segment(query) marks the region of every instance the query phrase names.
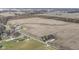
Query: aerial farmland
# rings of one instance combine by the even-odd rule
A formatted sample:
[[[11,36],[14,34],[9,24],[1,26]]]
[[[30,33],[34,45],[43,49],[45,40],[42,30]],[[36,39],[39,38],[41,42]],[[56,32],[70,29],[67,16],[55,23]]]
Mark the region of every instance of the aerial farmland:
[[[79,9],[53,9],[55,8],[49,9],[50,8],[44,9],[38,8],[34,9],[30,8],[32,9],[23,8],[25,9],[19,8],[21,9],[14,8],[16,9],[4,9],[2,10],[1,8],[0,15],[0,49],[3,50],[78,50],[79,48],[79,23],[78,25],[79,21]]]

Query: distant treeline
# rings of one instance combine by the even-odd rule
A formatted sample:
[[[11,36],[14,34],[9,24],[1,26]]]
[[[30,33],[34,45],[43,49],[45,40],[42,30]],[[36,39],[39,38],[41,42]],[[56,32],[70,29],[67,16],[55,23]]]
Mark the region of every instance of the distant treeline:
[[[25,14],[23,15],[12,16],[4,17],[0,17],[0,22],[2,22],[6,24],[8,20],[19,19],[32,17],[38,17],[42,18],[51,19],[59,20],[67,22],[79,23],[79,19],[77,18],[69,18],[63,17],[53,16],[45,15],[33,14]]]
[[[35,15],[36,17],[40,17],[48,19],[52,19],[59,20],[67,22],[79,23],[79,19],[74,18],[76,19],[71,18],[61,17],[54,16],[44,15]]]

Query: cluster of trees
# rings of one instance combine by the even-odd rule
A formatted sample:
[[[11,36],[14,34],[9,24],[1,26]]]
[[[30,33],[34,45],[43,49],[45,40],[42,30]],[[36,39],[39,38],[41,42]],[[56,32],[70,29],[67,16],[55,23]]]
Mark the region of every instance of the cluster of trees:
[[[4,17],[5,16],[0,16],[0,40],[2,40],[2,34],[5,33],[6,28],[5,25],[7,24],[8,18]]]
[[[45,35],[41,37],[42,41],[46,42],[46,41],[50,40],[55,39],[55,36],[51,34],[47,35]]]

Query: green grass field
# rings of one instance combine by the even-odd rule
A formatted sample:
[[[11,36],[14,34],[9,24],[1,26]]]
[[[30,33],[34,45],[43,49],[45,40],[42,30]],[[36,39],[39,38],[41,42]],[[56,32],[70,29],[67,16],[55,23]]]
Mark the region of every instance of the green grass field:
[[[17,42],[15,41],[3,42],[3,46],[5,47],[4,50],[52,50],[54,49],[49,46],[48,48],[47,45],[41,42],[40,42],[37,40],[29,39],[31,40],[26,40]]]

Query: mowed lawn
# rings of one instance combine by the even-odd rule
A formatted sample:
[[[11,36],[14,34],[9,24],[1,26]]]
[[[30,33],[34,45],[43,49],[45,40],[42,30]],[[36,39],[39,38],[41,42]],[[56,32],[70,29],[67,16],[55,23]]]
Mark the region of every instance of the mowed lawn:
[[[3,46],[6,47],[3,49],[8,50],[53,50],[53,48],[49,46],[48,48],[47,45],[43,43],[36,40],[30,39],[31,40],[26,40],[17,42],[15,41],[3,42]]]

